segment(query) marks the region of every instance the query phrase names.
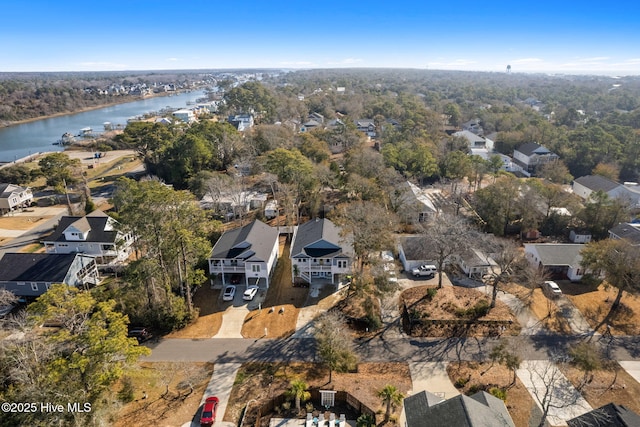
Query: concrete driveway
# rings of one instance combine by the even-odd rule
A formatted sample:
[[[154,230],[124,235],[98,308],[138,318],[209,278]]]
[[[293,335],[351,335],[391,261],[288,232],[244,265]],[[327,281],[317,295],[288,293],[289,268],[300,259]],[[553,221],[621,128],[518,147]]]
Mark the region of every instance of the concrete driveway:
[[[516,372],[518,377],[528,390],[539,409],[544,412],[543,404],[548,408],[547,422],[554,426],[565,426],[567,420],[577,417],[593,409],[553,363],[547,360],[526,360],[521,363],[520,367]]]
[[[230,395],[235,379],[237,373],[242,364],[240,363],[221,363],[214,366],[214,371],[201,400],[199,409],[193,420],[182,425],[182,427],[200,427],[199,422],[203,406],[207,397],[213,396],[218,397],[219,402],[216,414],[216,419],[214,426],[230,427],[236,425],[229,422],[223,422]]]
[[[222,324],[218,333],[212,338],[243,338],[241,331],[246,317],[251,310],[258,309],[263,302],[266,296],[266,290],[262,289],[258,292],[252,301],[243,301],[243,294],[246,288],[244,285],[237,285],[234,300],[230,302],[226,302],[220,301],[220,304],[227,304],[228,306],[223,313]]]
[[[448,362],[410,362],[409,365],[412,382],[412,394],[425,390],[437,395],[444,399],[448,399],[456,396],[460,394],[449,378],[446,369]]]

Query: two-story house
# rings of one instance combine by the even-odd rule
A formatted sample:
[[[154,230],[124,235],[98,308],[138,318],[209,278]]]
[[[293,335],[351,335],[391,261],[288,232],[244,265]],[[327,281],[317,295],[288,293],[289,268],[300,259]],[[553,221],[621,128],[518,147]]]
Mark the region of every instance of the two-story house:
[[[376,126],[373,119],[360,119],[355,121],[355,124],[358,130],[364,133],[369,137],[373,138],[377,137]]]
[[[85,216],[65,216],[61,218],[54,232],[42,242],[47,253],[67,254],[72,253],[82,253],[94,256],[98,265],[106,265],[125,261],[131,253],[134,239],[130,233],[123,233],[117,229],[117,221],[100,210],[96,210]]]
[[[572,185],[573,192],[584,200],[588,200],[592,199],[592,194],[599,191],[606,193],[609,198],[623,200],[629,203],[630,206],[634,208],[640,207],[640,186],[632,182],[626,182],[623,184],[613,181],[605,177],[598,175],[587,175],[575,179]]]
[[[223,287],[229,283],[235,284],[256,285],[265,288],[269,288],[269,281],[278,257],[278,230],[258,220],[254,221],[242,227],[227,231],[216,242],[209,257],[209,270],[211,275],[220,277]]]
[[[34,199],[30,188],[27,188],[12,184],[4,183],[0,185],[0,214],[2,215],[20,208],[28,207]]]
[[[6,253],[0,260],[0,287],[9,291],[20,297],[35,298],[45,293],[53,283],[63,283],[70,286],[83,287],[99,284],[99,277],[95,257],[78,253],[66,254],[26,253]]]
[[[534,142],[530,142],[521,145],[514,150],[513,159],[516,164],[521,167],[524,174],[530,176],[535,176],[536,170],[541,165],[555,161],[560,157],[546,148]]]
[[[340,228],[328,219],[315,219],[296,227],[293,235],[290,254],[292,267],[292,281],[301,280],[310,284],[321,282],[339,283],[342,277],[350,273],[353,256],[353,250],[349,240],[340,236]]]

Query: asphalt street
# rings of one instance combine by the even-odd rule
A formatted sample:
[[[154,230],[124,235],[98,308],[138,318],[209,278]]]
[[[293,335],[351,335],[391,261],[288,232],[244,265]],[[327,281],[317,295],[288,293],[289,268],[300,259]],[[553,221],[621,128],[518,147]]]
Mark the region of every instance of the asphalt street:
[[[153,353],[143,359],[149,361],[180,361],[226,363],[254,361],[281,362],[316,361],[315,343],[313,338],[263,339],[225,338],[219,339],[163,339],[156,343],[147,344]],[[384,361],[402,362],[415,361],[478,361],[485,360],[493,347],[499,342],[499,338],[388,338],[381,335],[374,338],[354,341],[354,348],[361,361],[379,362]],[[504,338],[523,360],[537,360],[560,359],[566,356],[570,348],[586,338],[578,336],[571,337],[550,335],[542,336],[521,336]],[[640,360],[640,337],[629,336],[610,339],[597,337],[593,340],[604,348],[609,358],[617,360]]]

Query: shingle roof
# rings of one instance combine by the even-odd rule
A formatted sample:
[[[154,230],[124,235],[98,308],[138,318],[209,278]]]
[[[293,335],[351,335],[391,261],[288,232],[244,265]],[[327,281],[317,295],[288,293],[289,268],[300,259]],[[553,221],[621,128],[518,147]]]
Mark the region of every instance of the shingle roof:
[[[299,226],[295,234],[291,249],[291,256],[296,256],[301,254],[305,254],[311,257],[320,257],[327,256],[332,254],[336,255],[341,252],[348,251],[347,245],[343,245],[343,240],[340,235],[340,230],[334,223],[327,219],[314,219]],[[312,245],[321,240],[327,241],[331,245]]]
[[[444,401],[437,402],[430,393],[424,391],[404,399],[407,427],[511,427],[515,426],[502,401],[483,391],[477,393],[471,396],[459,395]]]
[[[580,427],[584,426],[595,427],[635,427],[640,426],[640,416],[631,410],[624,406],[610,403],[599,408],[567,421],[568,427]]]
[[[621,223],[612,228],[609,232],[619,238],[627,241],[634,245],[640,245],[640,224]]]
[[[541,148],[544,148],[545,152],[548,152],[548,150],[542,146],[534,142],[531,142],[520,145],[516,150],[525,155],[530,156],[537,150]]]
[[[622,185],[599,175],[588,175],[575,179],[574,181],[589,189],[593,191],[601,191],[608,192]]]
[[[4,183],[0,184],[0,198],[4,198],[9,197],[12,193],[17,192],[22,192],[26,190],[27,188],[12,184],[8,183]]]
[[[67,228],[72,225],[76,228],[82,231],[90,230],[85,241],[86,242],[115,243],[117,236],[117,230],[111,230],[107,225],[110,217],[101,212],[95,212],[84,217],[76,216],[65,216],[61,218],[56,229],[50,236],[43,240],[46,242],[67,242],[64,233]]]
[[[428,236],[424,235],[425,236],[405,236],[400,239],[400,243],[406,259],[416,261],[416,260],[423,261],[434,259],[434,255],[436,252],[435,244]]]
[[[267,261],[269,258],[278,238],[278,230],[258,220],[254,221],[242,227],[227,231],[218,239],[211,252],[210,259],[229,259],[240,258],[246,261]]]
[[[0,260],[0,281],[49,282],[63,282],[71,265],[76,257],[80,255],[75,253],[71,254],[25,253],[6,253]]]
[[[581,251],[585,246],[581,244],[563,244],[548,243],[544,244],[530,244],[535,247],[543,266],[569,266],[576,267],[580,265],[582,258],[580,254]],[[530,245],[525,243],[525,247]]]

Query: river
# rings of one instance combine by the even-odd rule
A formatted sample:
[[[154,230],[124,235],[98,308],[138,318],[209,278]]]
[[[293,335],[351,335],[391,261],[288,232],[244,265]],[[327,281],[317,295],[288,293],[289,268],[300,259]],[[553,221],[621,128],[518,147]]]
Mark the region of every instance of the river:
[[[78,135],[81,130],[88,127],[99,133],[103,131],[105,122],[110,122],[114,127],[119,124],[126,126],[128,119],[151,112],[159,111],[167,107],[176,108],[183,108],[197,99],[206,96],[203,90],[196,91],[168,96],[157,96],[131,102],[101,108],[89,111],[43,119],[14,125],[0,129],[0,163],[6,163],[41,152],[54,151],[62,151],[63,147],[54,144],[67,132],[73,135]]]

